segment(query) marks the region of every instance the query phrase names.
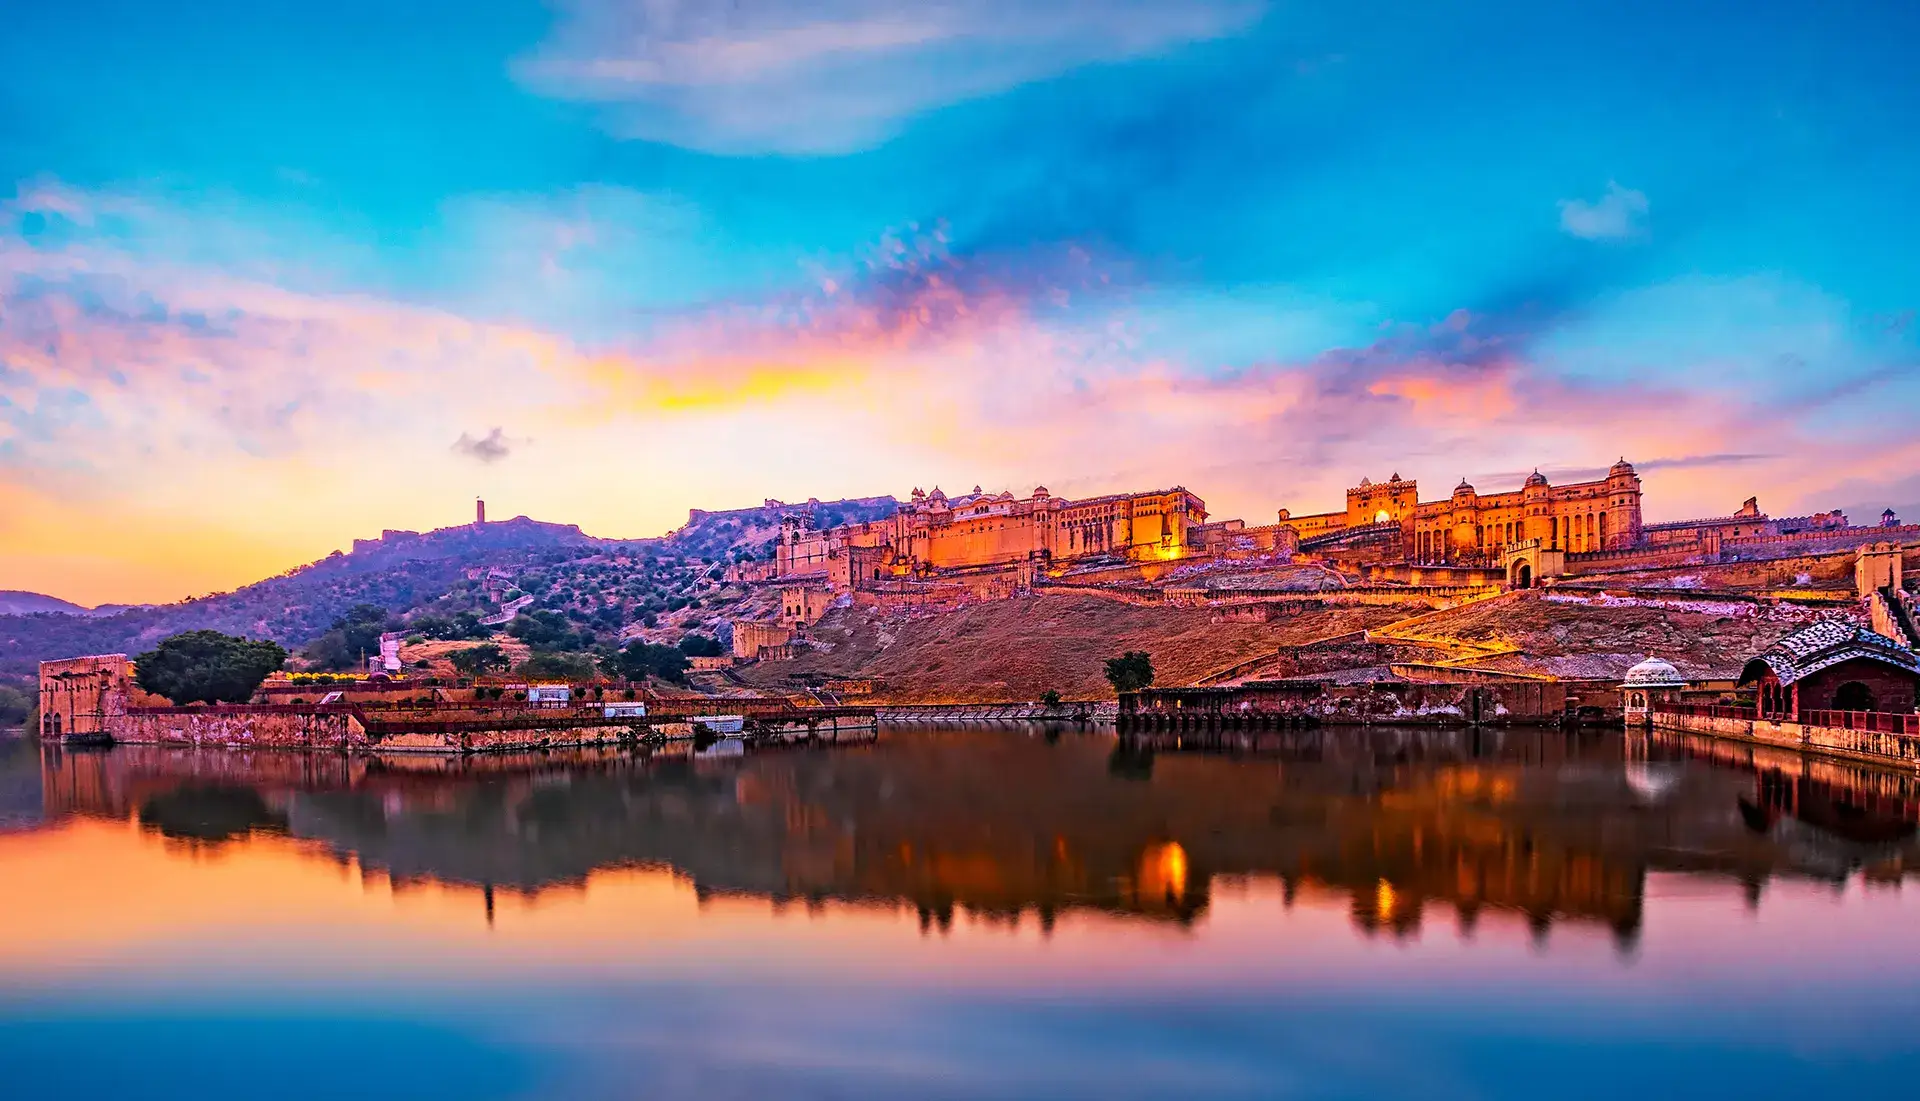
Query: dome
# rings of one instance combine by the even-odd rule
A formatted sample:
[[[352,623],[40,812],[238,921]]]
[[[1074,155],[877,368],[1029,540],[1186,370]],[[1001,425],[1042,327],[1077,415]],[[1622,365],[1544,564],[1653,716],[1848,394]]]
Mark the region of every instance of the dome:
[[[1629,668],[1623,686],[1630,687],[1655,688],[1683,687],[1686,683],[1677,670],[1671,663],[1658,658],[1651,657]]]
[[[1548,485],[1548,480],[1540,472],[1537,468],[1525,481],[1524,485],[1527,487],[1544,487]]]
[[[1623,457],[1609,469],[1609,477],[1627,476],[1635,474],[1635,468]]]
[[[1474,491],[1474,487],[1463,477],[1459,484],[1455,487],[1453,492],[1455,496],[1466,495],[1471,495]]]
[[[1037,498],[1046,498],[1051,496],[1050,491],[1044,486],[1039,486],[1034,491],[1033,496]]]

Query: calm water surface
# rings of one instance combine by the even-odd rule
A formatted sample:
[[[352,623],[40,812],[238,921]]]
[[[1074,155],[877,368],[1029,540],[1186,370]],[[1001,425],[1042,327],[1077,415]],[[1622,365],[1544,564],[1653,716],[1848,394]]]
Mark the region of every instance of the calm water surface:
[[[1232,745],[1125,745],[1108,732],[1011,727],[889,729],[865,744],[671,756],[588,753],[446,763],[143,749],[68,751],[0,741],[0,1096],[83,1098],[1454,1097],[1800,1097],[1837,1088],[1891,1097],[1920,1082],[1920,788],[1913,777],[1683,741],[1594,733],[1365,731],[1278,737]]]

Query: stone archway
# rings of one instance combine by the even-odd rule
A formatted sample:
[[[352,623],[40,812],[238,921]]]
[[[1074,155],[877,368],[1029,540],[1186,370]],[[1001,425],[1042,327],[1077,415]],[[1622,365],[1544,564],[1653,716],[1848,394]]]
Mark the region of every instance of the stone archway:
[[[1872,711],[1876,709],[1875,698],[1869,686],[1860,681],[1849,681],[1842,684],[1836,689],[1833,701],[1833,709],[1840,711]]]
[[[1565,571],[1565,552],[1558,549],[1544,546],[1536,538],[1515,544],[1506,550],[1502,559],[1509,589],[1533,588],[1548,578],[1561,576]]]

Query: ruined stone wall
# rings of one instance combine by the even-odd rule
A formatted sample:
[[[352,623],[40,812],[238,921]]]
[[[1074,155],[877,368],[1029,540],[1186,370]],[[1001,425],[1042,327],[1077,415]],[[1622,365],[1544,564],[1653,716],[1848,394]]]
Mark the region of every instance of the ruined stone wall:
[[[735,657],[751,660],[758,658],[763,648],[783,646],[791,640],[794,631],[788,626],[773,623],[735,622],[733,626],[733,653]]]
[[[239,705],[201,708],[134,708],[112,719],[108,732],[116,743],[145,745],[219,746],[229,748],[323,749],[337,750],[365,748],[370,742],[364,727],[355,715],[346,710],[272,705]]]
[[[132,686],[130,661],[122,654],[88,656],[40,663],[38,688],[42,736],[55,739],[95,737],[105,734],[114,715],[124,711]]]
[[[809,626],[818,621],[832,605],[835,596],[825,588],[806,586],[792,586],[782,590],[781,623],[791,626]]]

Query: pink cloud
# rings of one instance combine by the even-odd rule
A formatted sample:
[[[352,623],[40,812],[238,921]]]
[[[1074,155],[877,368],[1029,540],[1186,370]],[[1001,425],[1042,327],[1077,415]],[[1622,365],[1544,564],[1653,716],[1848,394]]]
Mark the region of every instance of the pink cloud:
[[[1463,475],[1707,455],[1756,456],[1736,463],[1648,465],[1649,511],[1658,518],[1727,510],[1754,492],[1775,512],[1822,506],[1846,478],[1897,482],[1920,461],[1920,444],[1863,434],[1821,434],[1796,420],[1795,410],[1704,386],[1684,373],[1633,383],[1568,378],[1464,312],[1430,328],[1393,327],[1375,343],[1228,368],[1145,351],[1131,302],[1138,276],[1107,258],[1071,248],[1011,257],[955,256],[938,230],[887,237],[853,270],[814,271],[805,290],[683,312],[615,341],[589,345],[543,328],[369,296],[296,291],[269,280],[152,258],[102,238],[51,251],[0,239],[0,488],[41,501],[33,533],[0,531],[0,570],[59,556],[59,532],[93,530],[61,519],[59,509],[174,515],[184,531],[256,527],[287,566],[380,526],[422,526],[431,501],[464,508],[483,487],[492,501],[618,535],[665,531],[690,508],[789,497],[896,492],[931,482],[1085,493],[1184,483],[1208,499],[1216,514],[1264,521],[1283,505],[1299,511],[1337,507],[1345,486],[1394,471],[1424,479],[1433,495]],[[497,427],[504,437],[541,440],[504,463],[473,463],[449,442]],[[672,479],[611,477],[611,460],[630,455],[643,466],[673,456]],[[56,193],[77,220],[89,216],[84,194]],[[233,565],[232,585],[258,571],[257,554]],[[181,593],[114,591],[102,599],[172,598]],[[155,546],[155,560],[192,559]]]

